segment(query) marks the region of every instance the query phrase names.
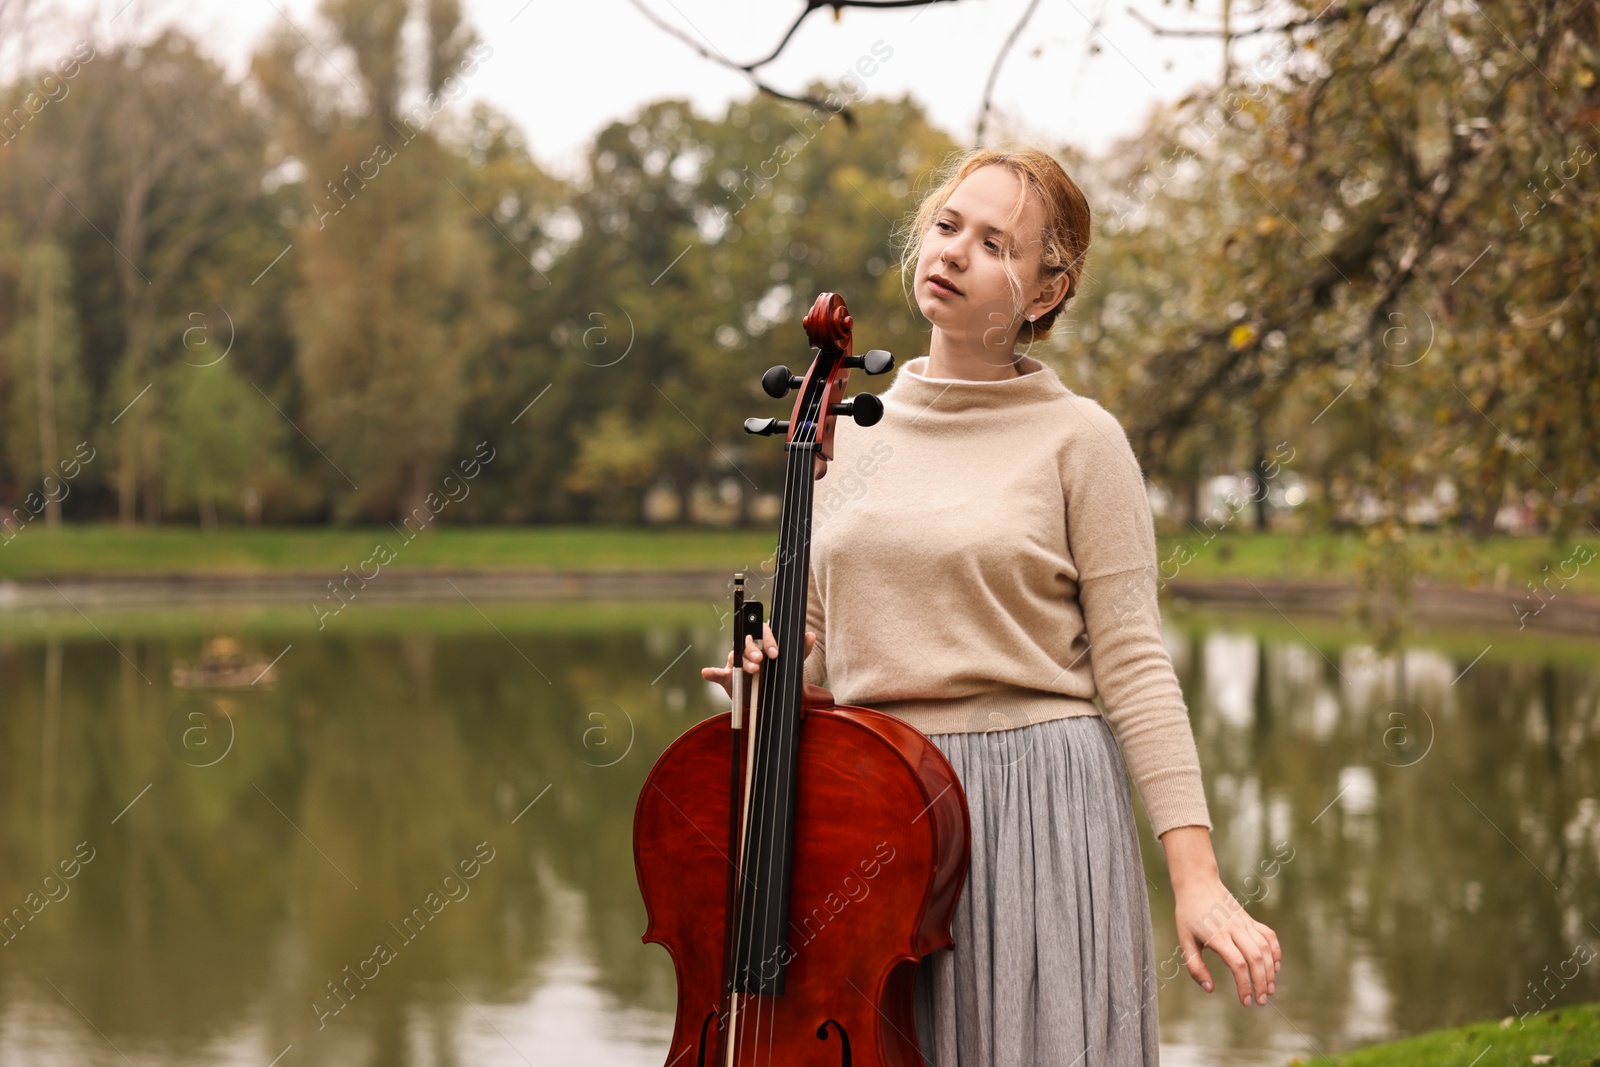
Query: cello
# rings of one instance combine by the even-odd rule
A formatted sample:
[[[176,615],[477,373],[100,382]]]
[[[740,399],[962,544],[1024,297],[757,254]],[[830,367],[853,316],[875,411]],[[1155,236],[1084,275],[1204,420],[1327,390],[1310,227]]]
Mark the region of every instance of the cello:
[[[742,574],[735,584],[733,707],[691,726],[661,754],[640,790],[633,823],[636,872],[647,915],[644,942],[664,945],[674,964],[679,996],[668,1067],[922,1067],[911,1007],[917,961],[951,943],[950,920],[967,871],[970,826],[964,793],[950,762],[925,735],[896,717],[864,707],[809,702],[803,679],[813,488],[831,459],[835,418],[846,414],[865,428],[882,419],[882,402],[872,393],[844,399],[850,369],[882,374],[894,364],[887,351],[853,355],[852,320],[839,294],[821,293],[802,323],[816,355],[803,379],[779,365],[762,376],[763,389],[776,399],[798,390],[789,420],[747,419],[747,433],[784,434],[787,457],[770,623],[780,653],[751,678],[738,666],[747,632],[762,638],[761,604],[744,600]]]

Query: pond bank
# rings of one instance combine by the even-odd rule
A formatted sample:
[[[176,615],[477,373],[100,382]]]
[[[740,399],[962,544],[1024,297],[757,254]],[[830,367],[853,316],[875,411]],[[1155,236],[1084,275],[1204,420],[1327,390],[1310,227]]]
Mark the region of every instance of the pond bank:
[[[1542,603],[1531,597],[1518,598],[1505,591],[1416,581],[1411,587],[1407,618],[1421,624],[1462,624],[1600,637],[1600,596],[1563,592]],[[1293,614],[1346,615],[1358,598],[1355,583],[1261,578],[1208,578],[1200,579],[1173,579],[1163,591],[1173,603],[1266,607]]]
[[[730,596],[730,570],[474,569],[393,569],[381,571],[365,582],[351,573],[336,587],[326,570],[66,576],[0,580],[0,612],[252,603],[304,603],[309,611],[338,609],[342,601],[424,602],[428,601],[719,600]],[[1407,618],[1419,624],[1470,625],[1600,637],[1600,595],[1560,592],[1532,613],[1529,598],[1516,599],[1505,591],[1420,582],[1413,584]],[[1175,578],[1162,588],[1163,603],[1179,608],[1194,606],[1242,607],[1299,615],[1348,616],[1357,600],[1357,587],[1351,582],[1272,578]],[[768,583],[757,571],[747,574],[752,597],[765,597]]]

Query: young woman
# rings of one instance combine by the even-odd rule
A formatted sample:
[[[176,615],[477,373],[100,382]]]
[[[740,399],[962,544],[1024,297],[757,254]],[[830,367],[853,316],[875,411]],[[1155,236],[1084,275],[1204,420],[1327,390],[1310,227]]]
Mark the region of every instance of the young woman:
[[[1026,348],[1044,338],[1079,286],[1090,241],[1090,209],[1080,189],[1049,154],[1026,150],[969,152],[918,207],[902,265],[932,331],[927,355],[902,365],[882,397],[886,414],[875,428],[838,431],[832,465],[861,479],[856,493],[815,512],[805,672],[807,684],[827,684],[836,700],[898,715],[923,731],[949,757],[966,792],[972,829],[970,869],[954,918],[955,946],[924,958],[917,975],[916,1023],[923,1054],[938,1067],[1157,1065],[1157,960],[1129,786],[1135,782],[1166,856],[1183,959],[1192,978],[1209,993],[1215,986],[1199,950],[1209,947],[1230,967],[1242,1004],[1266,1005],[1282,960],[1277,935],[1247,913],[1220,880],[1196,750],[1183,697],[1160,635],[1154,530],[1140,467],[1120,423],[1094,400],[1074,393]],[[769,627],[763,648],[748,640],[742,668],[751,673],[778,650]],[[725,666],[701,672],[728,690],[733,653]]]

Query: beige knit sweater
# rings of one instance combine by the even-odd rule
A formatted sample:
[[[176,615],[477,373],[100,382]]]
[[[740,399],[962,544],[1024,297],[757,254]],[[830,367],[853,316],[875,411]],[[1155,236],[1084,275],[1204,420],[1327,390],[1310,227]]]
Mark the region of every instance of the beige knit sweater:
[[[885,417],[870,429],[840,420],[834,435],[835,458],[815,488],[808,628],[819,636],[805,669],[805,680],[830,687],[837,701],[891,712],[928,734],[1004,730],[1069,716],[1103,713],[1111,725],[1157,836],[1178,825],[1211,825],[1187,709],[1160,632],[1154,530],[1141,469],[1119,421],[1099,404],[1068,389],[1051,367],[1023,356],[1021,377],[991,382],[927,378],[925,355],[900,367],[882,398]]]

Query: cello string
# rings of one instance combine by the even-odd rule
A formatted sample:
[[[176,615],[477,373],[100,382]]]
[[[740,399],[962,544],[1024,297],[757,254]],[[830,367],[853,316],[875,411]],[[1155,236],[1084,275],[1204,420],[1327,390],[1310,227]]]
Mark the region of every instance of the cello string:
[[[808,432],[807,447],[791,449],[791,475],[796,488],[794,496],[789,502],[794,505],[792,530],[796,544],[783,573],[782,590],[774,589],[774,599],[786,608],[784,618],[792,622],[798,603],[797,588],[803,588],[810,576],[796,566],[801,559],[809,556],[809,526],[814,484],[814,461],[819,433],[818,413],[825,388],[820,388],[805,408],[805,428]],[[772,758],[780,758],[773,802],[781,825],[792,826],[794,817],[788,775],[798,773],[798,734],[800,702],[797,694],[792,715],[780,715],[776,727],[779,731],[772,746]],[[777,694],[781,698],[794,688],[788,681],[794,660],[802,656],[779,657]],[[768,1035],[767,1062],[772,1062],[772,1046],[775,1038],[777,1006],[775,998],[772,1003],[773,1023]],[[778,835],[774,834],[770,844],[771,858],[768,867],[775,866]],[[779,921],[779,941],[782,945],[787,932]],[[788,882],[793,883],[792,852]],[[804,645],[802,633],[798,646],[802,653]],[[759,1011],[756,1041],[759,1046]]]
[[[751,808],[757,815],[748,820],[745,831],[747,842],[759,825],[765,830],[764,839],[756,842],[758,849],[746,849],[745,858],[756,867],[757,880],[754,885],[765,884],[761,873],[770,868],[770,863],[762,863],[767,857],[759,847],[766,844],[768,855],[775,848],[770,821],[760,817],[773,806],[769,786],[773,744],[774,715],[759,712],[759,701],[752,701],[756,709],[754,716],[755,769],[753,775]],[[736,922],[739,943],[747,948],[743,955],[744,978],[748,979],[751,960],[757,941],[756,933],[762,917],[755,912],[756,895],[752,893],[748,937],[744,929],[746,912],[741,904]],[[736,1046],[744,1045],[748,1033],[752,1045],[759,1048],[759,1035],[762,1027],[763,1005],[758,998],[755,1002],[754,1025],[730,1034],[730,1042]],[[796,457],[802,450],[791,449],[784,493],[782,513],[793,515]],[[771,685],[761,687],[763,692],[770,690],[781,695],[782,663],[777,690]],[[755,986],[759,990],[761,983],[761,963],[756,961]],[[774,608],[780,605],[775,582]],[[748,881],[748,873],[741,864],[741,873]],[[741,977],[736,968],[735,990]],[[764,664],[759,677],[766,673]],[[741,955],[736,953],[736,963]]]
[[[782,775],[788,760],[786,741],[791,716],[778,706],[790,689],[787,681],[788,657],[780,657],[772,686],[775,716],[769,716],[769,742],[765,747],[764,782],[767,787],[768,815],[763,884],[767,890],[765,903],[769,915],[775,904],[773,882],[782,827],[789,819],[783,802]],[[794,522],[803,498],[803,486],[797,471],[809,454],[806,448],[792,448],[790,452],[786,490],[789,533],[794,534]],[[789,614],[785,611],[793,565],[786,565],[781,574],[775,575],[774,596],[775,614],[786,622]],[[770,1009],[766,1060],[770,1064],[776,1035],[778,1006],[775,993],[769,993],[765,1007]],[[762,1002],[758,1000],[757,1023],[751,1036],[755,1049],[761,1048]],[[757,982],[766,985],[763,960],[758,966]],[[804,424],[798,436],[803,444],[806,428]],[[762,939],[761,946],[777,952]],[[759,921],[764,929],[767,924],[763,915]]]
[[[759,811],[788,817],[788,809],[773,794],[772,760],[781,756],[787,716],[764,715],[757,713],[759,775],[756,779],[758,796],[754,806]],[[796,509],[806,498],[807,481],[797,475],[803,460],[806,476],[811,474],[812,448],[791,448],[783,504],[783,513],[789,516],[792,524]],[[771,869],[776,859],[777,835],[772,832],[776,822],[770,819],[750,821],[750,833],[759,822],[766,832],[760,844],[766,847],[754,855],[759,885],[770,883]],[[748,1033],[751,1045],[759,1049],[764,1009],[761,999],[755,1001],[755,1025],[739,1032],[733,1039],[742,1046]],[[786,692],[787,660],[794,657],[780,657],[776,682],[763,687],[774,692],[774,702]],[[774,606],[779,609],[793,601],[792,586],[788,581],[774,582]],[[754,949],[762,916],[751,907],[749,941],[740,931],[740,940]],[[809,424],[814,437],[816,419],[803,416],[814,416],[816,405],[814,400],[802,410],[802,431]],[[770,1063],[770,1047],[775,1037],[777,1005],[775,999],[771,1005],[773,1018],[768,1040],[768,1058]],[[756,961],[755,983],[758,990],[765,982],[762,961]],[[784,578],[794,573],[791,565],[776,577]],[[748,974],[752,952],[745,953],[745,966]],[[738,924],[743,925],[745,912],[741,906]],[[805,434],[800,433],[799,444],[806,445]],[[786,768],[780,763],[780,774]]]
[[[758,879],[762,870],[763,844],[765,840],[766,819],[762,816],[767,807],[769,751],[771,746],[770,735],[773,730],[773,706],[763,715],[758,715],[758,724],[762,730],[757,735],[757,748],[754,753],[759,767],[752,786],[757,794],[757,800],[751,801],[756,813],[749,825],[750,845],[747,854],[754,863]],[[760,918],[757,911],[758,903],[753,884],[750,899],[750,917],[749,948],[744,955],[744,978],[749,979],[750,957],[754,957]],[[754,1027],[747,1026],[738,1036],[742,1044],[748,1035],[755,1048],[760,1048],[760,1031],[762,1027],[762,1002],[757,992],[753,992]],[[793,457],[791,453],[784,483],[784,513],[792,509],[792,480],[789,476]],[[771,663],[769,658],[757,672],[757,678],[762,678]],[[778,600],[774,584],[773,615],[775,620],[778,609]],[[760,990],[760,965],[757,965],[755,990]],[[769,684],[762,689],[772,689]],[[741,909],[741,921],[745,910]]]

